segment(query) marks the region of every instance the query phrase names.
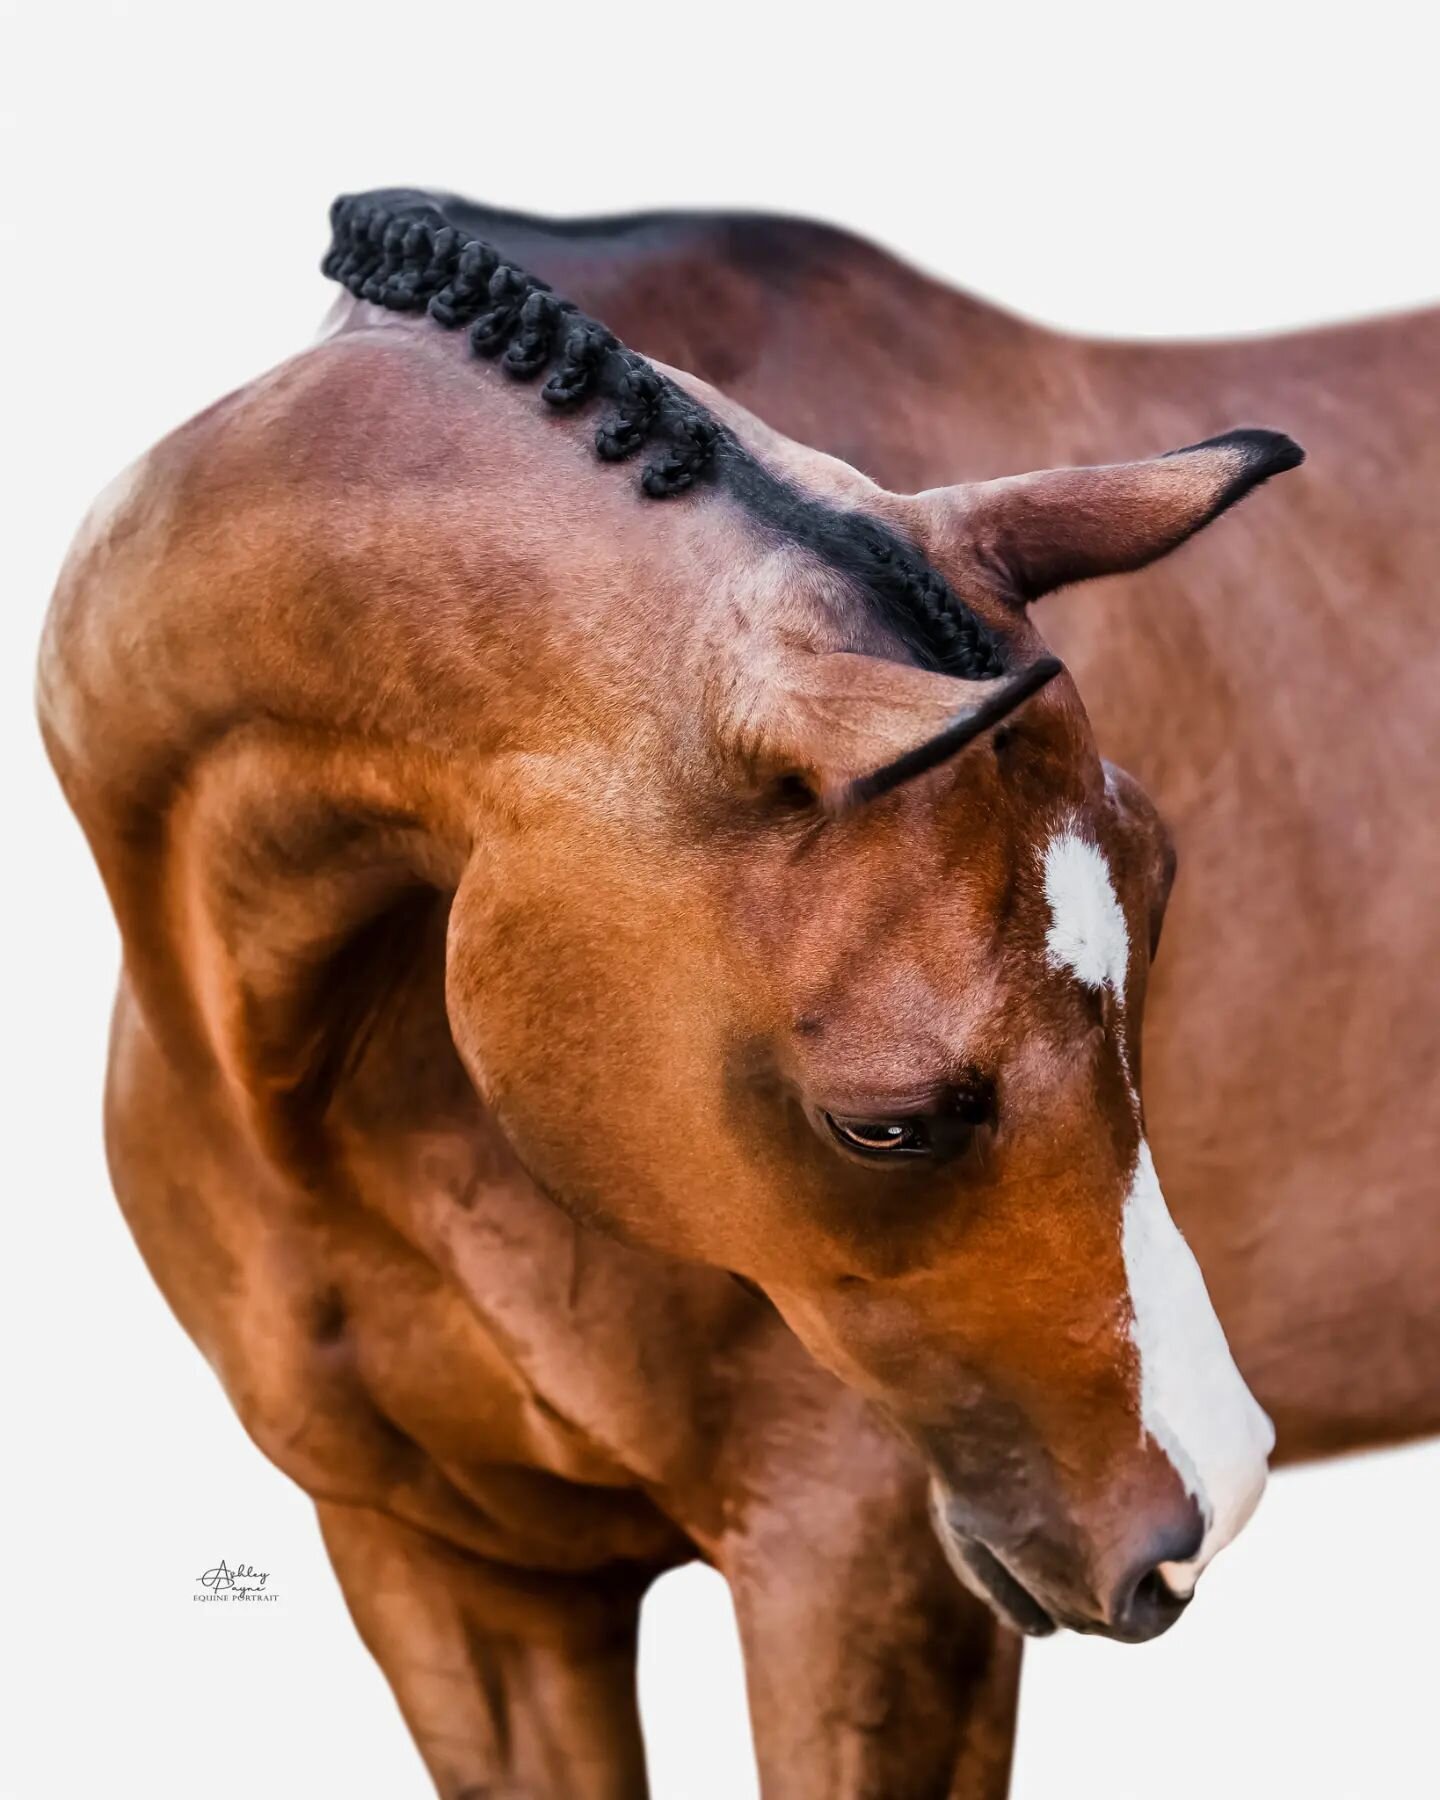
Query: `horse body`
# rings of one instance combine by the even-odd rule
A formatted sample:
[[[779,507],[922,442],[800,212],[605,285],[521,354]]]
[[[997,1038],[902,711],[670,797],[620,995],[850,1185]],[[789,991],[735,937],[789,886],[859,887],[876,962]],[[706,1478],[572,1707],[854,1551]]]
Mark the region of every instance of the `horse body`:
[[[115,1186],[147,1264],[263,1450],[312,1494],[355,1621],[385,1670],[440,1791],[629,1796],[644,1791],[632,1672],[638,1601],[655,1572],[700,1553],[725,1571],[737,1601],[762,1781],[784,1796],[1004,1794],[1018,1651],[989,1608],[1029,1631],[1066,1621],[1138,1638],[1162,1629],[1256,1498],[1267,1437],[1155,1187],[1140,1125],[1138,1035],[1153,941],[1168,893],[1164,829],[1135,785],[1099,760],[1074,687],[1054,680],[961,772],[940,765],[960,708],[993,706],[1044,646],[1015,598],[1054,579],[1146,564],[1292,458],[1281,440],[1221,439],[1160,462],[907,497],[789,442],[683,377],[721,425],[730,478],[659,507],[594,462],[585,436],[424,320],[353,304],[327,340],[169,437],[91,518],[61,578],[41,660],[41,709],[50,753],[103,872],[126,946],[106,1113]],[[936,602],[945,616],[906,621],[866,605],[858,567]],[[914,659],[904,632],[944,628],[944,652],[981,669],[964,677]],[[638,371],[638,400],[697,444],[694,417]],[[919,1119],[957,1146],[951,1161],[907,1163]]]
[[[412,326],[363,307],[352,329],[201,416],[151,452],[94,510],[58,589],[41,666],[42,713],[53,762],[94,847],[125,938],[106,1110],[110,1163],[124,1213],[153,1274],[261,1449],[316,1499],[326,1541],[360,1631],[382,1664],[441,1794],[471,1795],[503,1773],[519,1792],[630,1798],[645,1786],[632,1676],[639,1600],[655,1573],[702,1553],[727,1572],[747,1638],[757,1750],[767,1783],[790,1795],[1005,1790],[1019,1646],[946,1567],[911,1453],[801,1348],[773,1311],[719,1271],[628,1246],[558,1210],[529,1177],[456,1056],[443,993],[448,899],[463,877],[472,809],[518,810],[526,772],[564,798],[566,738],[587,718],[579,752],[592,774],[597,735],[635,756],[637,727],[678,675],[633,580],[661,531],[692,533],[690,513],[637,506],[618,484],[585,490],[585,574],[546,618],[547,571],[527,565],[508,590],[495,565],[528,508],[554,505],[552,482],[487,429],[436,429],[473,411],[474,372]],[[506,735],[564,705],[547,758],[503,757]],[[532,408],[533,396],[501,384],[488,409]],[[357,425],[356,408],[385,410],[383,436]],[[592,609],[608,594],[624,594],[598,632]],[[625,578],[606,584],[595,559],[607,553]],[[645,786],[616,780],[629,815]]]
[[[1440,515],[1430,500],[1440,480],[1440,311],[1254,340],[1179,345],[1078,340],[1030,325],[936,282],[850,235],[802,221],[747,216],[665,215],[565,224],[469,207],[475,227],[609,320],[637,346],[716,382],[775,426],[905,490],[1023,467],[1116,460],[1140,446],[1198,439],[1235,418],[1282,416],[1308,448],[1306,479],[1146,572],[1041,602],[1037,617],[1075,675],[1106,752],[1141,779],[1174,830],[1184,870],[1150,996],[1146,1045],[1146,1109],[1170,1167],[1175,1211],[1200,1258],[1241,1367],[1276,1424],[1282,1462],[1401,1441],[1440,1430],[1440,1243],[1434,1170],[1440,1157],[1440,1016],[1417,972],[1440,961],[1440,848],[1421,818],[1436,766],[1434,569],[1440,565]]]
[[[443,995],[447,901],[463,875],[476,769],[562,690],[566,720],[533,775],[564,795],[564,749],[587,679],[621,681],[627,629],[654,705],[664,663],[653,616],[633,603],[607,620],[603,665],[590,654],[604,545],[621,560],[630,534],[692,530],[690,513],[637,507],[618,484],[592,486],[585,582],[543,622],[544,571],[517,577],[512,616],[491,558],[549,482],[472,426],[437,450],[456,376],[436,343],[366,307],[368,326],[310,353],[180,430],[97,507],[58,591],[40,674],[47,742],[106,878],[127,948],[113,1036],[106,1133],[117,1193],[146,1262],[261,1448],[313,1496],[347,1598],[446,1800],[512,1779],[515,1791],[629,1799],[645,1787],[632,1675],[639,1600],[650,1578],[700,1552],[728,1571],[751,1646],[760,1764],[792,1793],[903,1792],[908,1781],[955,1778],[1003,1790],[1009,1732],[967,1738],[976,1713],[1013,1714],[1014,1641],[948,1574],[908,1452],[802,1350],[774,1313],[722,1272],[630,1248],[562,1213],[536,1189],[457,1059]],[[356,398],[387,413],[384,436],[354,428]],[[617,756],[636,727],[633,692],[612,720]],[[534,406],[533,396],[501,384],[488,410]],[[525,758],[494,792],[503,820]],[[448,597],[462,600],[465,630],[443,629]],[[852,1651],[862,1618],[884,1652]],[[492,496],[495,531],[474,503]]]

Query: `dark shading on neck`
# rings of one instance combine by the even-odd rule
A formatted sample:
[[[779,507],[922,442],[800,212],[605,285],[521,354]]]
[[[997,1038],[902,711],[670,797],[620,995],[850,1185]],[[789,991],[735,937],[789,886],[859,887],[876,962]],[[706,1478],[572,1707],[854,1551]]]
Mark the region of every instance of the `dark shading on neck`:
[[[458,228],[429,196],[409,190],[384,190],[338,199],[331,208],[332,242],[322,264],[324,273],[366,301],[397,311],[426,314],[446,329],[466,329],[473,354],[496,361],[512,378],[529,381],[548,371],[540,397],[554,408],[574,409],[596,400],[606,406],[593,437],[596,453],[608,462],[649,449],[639,485],[650,498],[668,499],[704,482],[724,486],[754,518],[849,577],[873,600],[885,623],[924,666],[971,679],[997,679],[1007,668],[1001,641],[955,594],[914,545],[870,515],[829,506],[766,469],[706,408],[538,278],[503,261],[494,247]]]

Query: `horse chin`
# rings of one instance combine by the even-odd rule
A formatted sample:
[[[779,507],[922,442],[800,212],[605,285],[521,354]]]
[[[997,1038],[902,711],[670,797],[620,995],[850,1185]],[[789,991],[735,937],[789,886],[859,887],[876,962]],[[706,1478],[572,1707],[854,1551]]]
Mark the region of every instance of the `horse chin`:
[[[1029,1637],[1047,1637],[1057,1630],[1058,1622],[981,1541],[957,1533],[946,1518],[938,1493],[932,1490],[932,1516],[935,1531],[947,1560],[960,1582],[1014,1630]]]
[[[949,1544],[941,1541],[952,1567],[975,1595],[989,1605],[1004,1622],[1023,1635],[1036,1638],[1049,1636],[1057,1630],[1058,1622],[985,1546],[977,1541],[952,1540]]]

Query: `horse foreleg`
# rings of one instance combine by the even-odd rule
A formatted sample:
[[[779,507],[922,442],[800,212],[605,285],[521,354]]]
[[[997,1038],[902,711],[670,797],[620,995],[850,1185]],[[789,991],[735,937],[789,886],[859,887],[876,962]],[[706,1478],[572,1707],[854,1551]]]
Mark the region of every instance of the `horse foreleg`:
[[[768,1515],[727,1546],[725,1561],[740,1627],[762,1793],[769,1800],[1003,1800],[1009,1788],[1022,1642],[957,1584],[925,1520],[922,1495],[906,1506],[837,1508],[830,1518]]]
[[[647,1790],[635,1692],[635,1654],[641,1580],[553,1576],[491,1564],[367,1508],[322,1502],[317,1505],[324,1538],[356,1627],[387,1678],[442,1800],[642,1800]]]

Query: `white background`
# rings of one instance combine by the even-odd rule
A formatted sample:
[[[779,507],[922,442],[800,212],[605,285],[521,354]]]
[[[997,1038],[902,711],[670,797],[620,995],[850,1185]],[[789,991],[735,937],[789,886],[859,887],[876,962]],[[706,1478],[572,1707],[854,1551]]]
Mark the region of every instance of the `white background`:
[[[92,1794],[422,1800],[429,1790],[383,1683],[353,1635],[304,1499],[247,1444],[212,1379],[153,1291],[106,1190],[97,1119],[116,940],[95,874],[37,751],[29,689],[39,618],[70,532],[102,483],[169,426],[304,342],[328,298],[315,266],[333,192],[396,182],[435,183],[516,207],[564,211],[732,203],[813,213],[861,228],[956,281],[1049,321],[1112,334],[1251,331],[1424,301],[1437,295],[1435,47],[1417,38],[1418,7],[880,5],[848,22],[838,9],[726,6],[365,7],[34,4],[4,12],[3,329],[5,850],[5,1441],[0,1596],[7,1618],[3,1800],[61,1800]],[[1434,1714],[1440,1447],[1284,1476],[1176,1633],[1142,1650],[1065,1639],[1028,1656],[1015,1793],[1024,1798],[1437,1794]],[[753,1792],[734,1633],[720,1580],[696,1568],[663,1582],[649,1609],[641,1687],[660,1800],[743,1800]],[[223,1555],[268,1569],[281,1600],[268,1610],[195,1606],[195,1577]]]

